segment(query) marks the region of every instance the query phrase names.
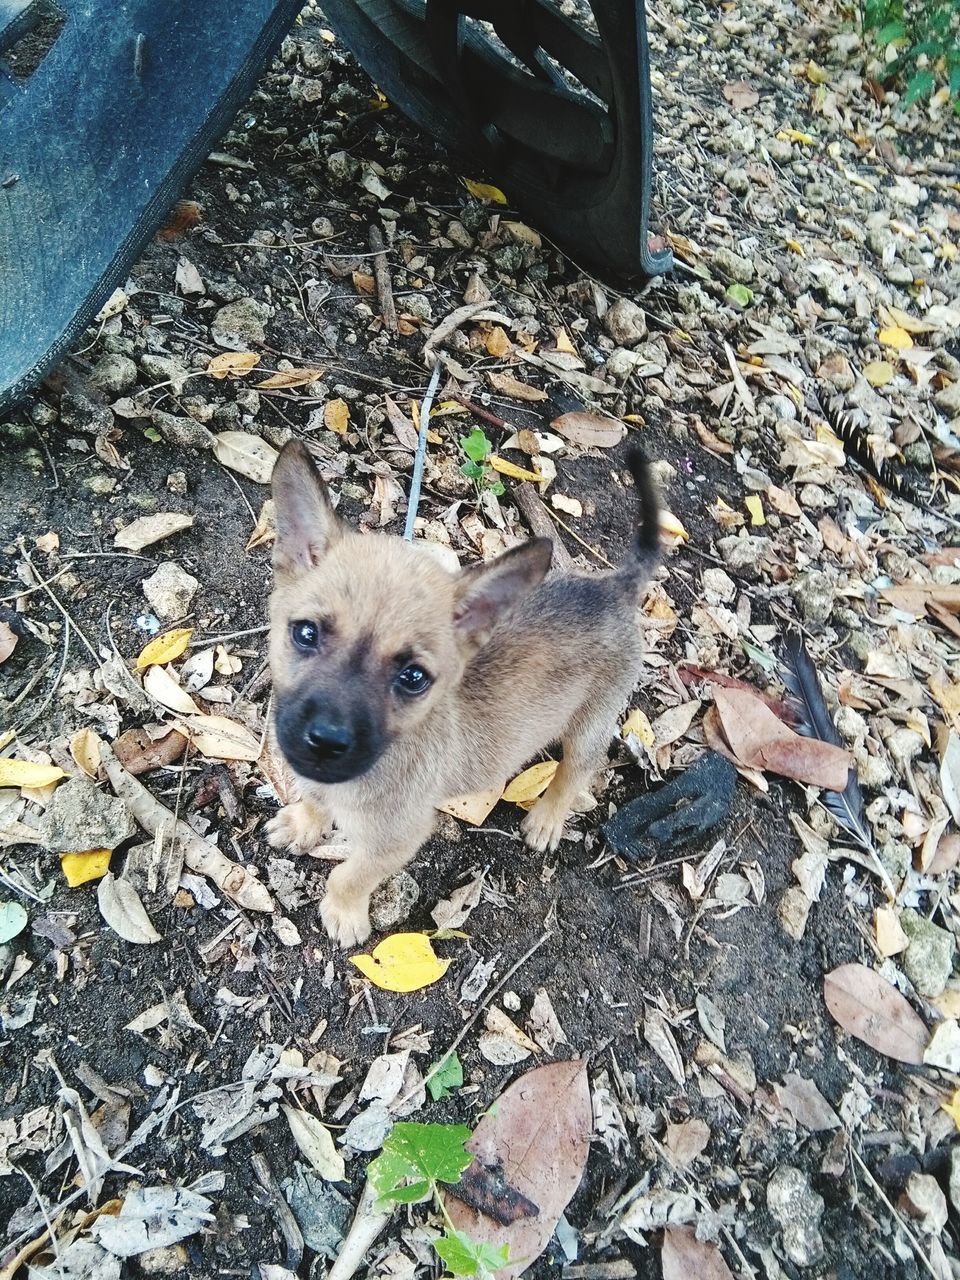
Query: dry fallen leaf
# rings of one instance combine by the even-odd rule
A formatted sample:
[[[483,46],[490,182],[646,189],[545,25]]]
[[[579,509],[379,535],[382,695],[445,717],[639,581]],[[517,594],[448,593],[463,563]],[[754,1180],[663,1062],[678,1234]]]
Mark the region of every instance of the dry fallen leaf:
[[[117,759],[130,774],[137,776],[152,769],[173,763],[183,755],[187,744],[187,738],[165,725],[145,725],[125,731],[112,745]]]
[[[453,1189],[445,1195],[446,1209],[457,1230],[463,1231],[471,1240],[496,1246],[509,1245],[510,1263],[495,1272],[499,1280],[514,1280],[538,1258],[549,1242],[564,1210],[578,1188],[586,1165],[592,1128],[592,1108],[585,1061],[574,1060],[555,1063],[526,1072],[504,1092],[482,1118],[466,1146],[477,1158],[464,1175],[464,1184],[482,1187],[495,1179],[536,1206],[536,1211],[504,1225],[460,1200]],[[487,1199],[495,1203],[504,1197],[495,1191]]]
[[[257,483],[268,484],[279,452],[260,437],[247,432],[231,430],[214,435],[213,453],[223,465]]]
[[[439,812],[446,813],[473,826],[481,826],[501,798],[504,788],[503,784],[480,792],[452,798],[437,807]]]
[[[257,390],[263,390],[293,388],[309,385],[323,376],[323,370],[315,368],[308,367],[296,369],[282,370],[271,375],[265,380],[255,385]]]
[[[495,1065],[502,1066],[514,1065],[530,1056],[539,1052],[539,1046],[533,1041],[497,1005],[492,1005],[485,1014],[485,1030],[479,1037],[478,1046],[481,1056]]]
[[[6,661],[12,654],[18,642],[18,637],[9,624],[4,621],[0,621],[0,664]]]
[[[896,909],[891,906],[883,906],[876,909],[875,916],[875,928],[877,947],[881,954],[886,957],[901,953],[908,946],[909,940],[900,923]]]
[[[507,373],[488,371],[486,377],[491,386],[502,394],[512,398],[527,402],[540,402],[549,398],[546,392],[523,382]]]
[[[863,965],[851,963],[838,967],[824,977],[824,999],[833,1018],[848,1032],[885,1056],[910,1064],[921,1065],[929,1037],[926,1026],[903,995],[874,971]]]
[[[245,726],[224,716],[198,714],[177,722],[175,728],[189,739],[194,748],[203,756],[210,759],[256,761],[260,755],[261,741]]]
[[[684,1225],[670,1225],[665,1228],[661,1253],[662,1280],[734,1280],[733,1275],[727,1266],[717,1245],[710,1242],[698,1240],[694,1228]]]
[[[506,196],[498,187],[479,181],[464,178],[464,184],[470,195],[477,199],[486,201],[505,206],[508,202]]]
[[[64,770],[55,765],[35,763],[11,757],[0,757],[0,787],[15,787],[38,788],[45,787],[67,776]]]
[[[193,516],[174,512],[159,512],[136,520],[122,529],[115,535],[114,542],[115,546],[133,552],[138,552],[155,543],[192,527],[194,522]]]
[[[343,399],[337,398],[326,403],[323,412],[325,426],[330,430],[339,435],[345,435],[349,425],[350,417],[349,407]]]
[[[228,377],[242,377],[260,362],[260,355],[249,352],[226,352],[212,357],[206,368],[206,374],[215,379],[224,379]]]
[[[151,641],[142,649],[136,660],[136,669],[141,671],[152,665],[163,665],[176,659],[186,651],[193,633],[193,628],[178,628],[162,634]]]
[[[559,493],[555,493],[551,495],[551,504],[555,509],[563,512],[575,518],[581,517],[583,513],[583,509],[582,504],[578,500]]]
[[[350,957],[350,961],[375,985],[385,990],[401,992],[415,991],[435,983],[446,971],[451,961],[437,958],[426,935],[421,933],[399,933],[387,937],[375,947],[371,955],[362,954]]]
[[[533,765],[524,770],[509,783],[502,793],[502,800],[521,805],[532,802],[546,790],[552,780],[559,766],[557,761],[547,760]]]
[[[85,727],[76,732],[70,740],[70,750],[71,756],[79,768],[90,778],[96,778],[100,765],[100,739],[92,729]]]
[[[844,791],[853,759],[846,750],[814,738],[802,737],[791,730],[767,706],[757,692],[714,686],[714,699],[722,730],[736,763],[751,768],[770,771],[795,780],[835,791]]]
[[[201,709],[190,696],[163,667],[154,665],[148,668],[143,678],[143,689],[158,703],[169,710],[185,715],[201,715]]]
[[[300,1150],[320,1177],[329,1182],[343,1181],[345,1177],[345,1159],[336,1148],[331,1132],[318,1118],[293,1106],[282,1104],[281,1109],[287,1120],[293,1137]]]
[[[61,868],[69,887],[76,887],[89,881],[103,877],[109,869],[111,850],[101,849],[80,853],[69,853],[61,855]]]
[[[492,453],[486,460],[490,467],[499,473],[513,479],[537,483],[541,480],[541,476],[537,473],[523,468]]]
[[[680,1087],[685,1087],[685,1073],[683,1060],[671,1028],[663,1014],[658,1009],[649,1009],[644,1019],[643,1026],[644,1039],[665,1065]]]
[[[141,945],[155,943],[162,940],[149,918],[138,893],[128,881],[118,879],[108,871],[101,881],[98,890],[98,906],[105,921],[120,937],[129,942]]]
[[[736,110],[747,110],[757,105],[759,101],[759,94],[745,79],[726,83],[723,87],[723,96]]]
[[[627,427],[620,420],[593,413],[572,411],[561,415],[551,422],[551,427],[568,441],[582,448],[610,448],[620,443],[627,434]]]

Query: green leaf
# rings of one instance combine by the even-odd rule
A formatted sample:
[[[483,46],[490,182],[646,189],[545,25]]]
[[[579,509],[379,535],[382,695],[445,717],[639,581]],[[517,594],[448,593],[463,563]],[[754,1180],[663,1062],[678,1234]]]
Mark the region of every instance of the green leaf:
[[[908,106],[919,99],[929,94],[935,86],[935,78],[932,72],[924,69],[919,71],[912,77],[907,86],[902,101],[904,107]]]
[[[368,1167],[368,1176],[380,1198],[406,1203],[420,1198],[438,1182],[455,1183],[474,1157],[464,1150],[464,1144],[471,1134],[469,1127],[462,1125],[430,1124],[398,1122],[384,1143],[382,1153]]]
[[[427,1080],[427,1086],[433,1100],[436,1101],[449,1096],[451,1090],[461,1087],[464,1081],[462,1064],[457,1054],[454,1052],[447,1055],[442,1061],[437,1072]]]
[[[509,1262],[509,1244],[496,1248],[490,1244],[475,1242],[460,1232],[452,1232],[433,1241],[433,1247],[451,1273],[460,1276],[471,1276],[479,1274],[488,1274],[501,1268]]]
[[[746,286],[740,283],[732,283],[727,288],[725,292],[725,296],[737,305],[745,308],[750,305],[753,299],[753,292]]]
[[[907,34],[907,30],[905,24],[900,20],[895,20],[886,24],[880,28],[875,37],[878,44],[886,45],[896,40],[904,38]]]
[[[460,438],[460,444],[467,457],[476,462],[482,462],[488,457],[492,450],[492,446],[482,429],[476,428],[467,436]]]
[[[152,442],[159,443],[163,438],[160,432],[153,426],[147,428],[143,431],[143,435]]]
[[[504,495],[505,489],[503,482],[499,480],[490,480],[488,477],[484,486],[497,497]]]
[[[460,473],[472,480],[478,482],[482,480],[485,473],[483,466],[475,461],[469,461],[460,465],[459,469]]]
[[[21,904],[17,902],[10,901],[0,903],[0,944],[6,943],[21,933],[28,923],[28,914]],[[468,1162],[472,1157],[468,1157]]]

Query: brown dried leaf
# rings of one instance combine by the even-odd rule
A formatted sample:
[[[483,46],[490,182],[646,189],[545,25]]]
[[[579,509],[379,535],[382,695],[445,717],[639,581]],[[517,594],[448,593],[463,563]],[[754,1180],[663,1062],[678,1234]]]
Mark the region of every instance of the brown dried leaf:
[[[821,1092],[815,1082],[795,1073],[786,1073],[783,1085],[774,1084],[774,1091],[781,1106],[792,1115],[797,1122],[813,1133],[839,1128],[841,1123],[833,1108]]]
[[[133,552],[138,552],[155,543],[191,528],[194,522],[193,516],[182,513],[170,512],[158,512],[151,515],[138,518],[115,534],[114,543],[116,547]]]
[[[488,381],[494,389],[509,397],[528,402],[536,402],[543,401],[549,398],[546,392],[523,382],[509,374],[489,371],[486,375]]]
[[[839,967],[824,977],[824,1000],[834,1020],[849,1033],[884,1055],[909,1064],[921,1065],[929,1036],[926,1026],[901,993],[874,971],[863,965],[851,963]]]
[[[0,620],[0,664],[6,661],[12,654],[18,642],[18,637],[7,622]]]
[[[759,101],[759,94],[745,79],[726,83],[723,88],[723,96],[736,110],[746,110],[756,106]]]
[[[851,755],[844,749],[816,739],[802,737],[791,730],[773,713],[758,694],[744,690],[716,687],[714,698],[724,735],[738,762],[748,767],[770,771],[797,781],[837,791],[844,791],[853,762]]]
[[[695,1231],[692,1227],[681,1225],[665,1227],[661,1256],[662,1280],[734,1280],[733,1275],[725,1263],[717,1245],[697,1239]]]
[[[263,381],[255,385],[257,389],[277,389],[301,387],[313,383],[323,375],[323,370],[315,368],[302,368],[298,369],[282,370],[273,374]]]
[[[646,1014],[643,1025],[644,1039],[662,1061],[673,1077],[682,1088],[685,1084],[685,1072],[682,1058],[671,1028],[664,1015],[654,1008]]]
[[[678,1168],[685,1168],[703,1153],[711,1138],[711,1129],[702,1119],[693,1118],[678,1124],[668,1123],[664,1140],[664,1145],[673,1165]]]
[[[160,725],[133,728],[124,732],[112,746],[117,759],[130,774],[137,776],[150,770],[174,763],[182,756],[187,744],[187,739],[176,731]]]
[[[620,443],[627,433],[627,427],[619,420],[588,412],[567,412],[551,421],[551,427],[571,443],[583,448],[611,448]]]
[[[586,1164],[592,1127],[592,1111],[586,1063],[578,1059],[551,1064],[525,1073],[507,1089],[482,1118],[467,1146],[484,1170],[499,1164],[504,1181],[537,1207],[536,1213],[505,1225],[477,1212],[448,1192],[445,1205],[456,1228],[465,1232],[472,1240],[498,1246],[509,1244],[511,1262],[496,1273],[501,1280],[515,1280],[545,1249],[562,1214],[578,1187]]]

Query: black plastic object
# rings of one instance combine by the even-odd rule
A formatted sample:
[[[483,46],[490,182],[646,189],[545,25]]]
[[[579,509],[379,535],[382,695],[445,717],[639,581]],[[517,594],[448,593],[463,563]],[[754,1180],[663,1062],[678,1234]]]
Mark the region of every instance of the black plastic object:
[[[538,227],[572,254],[621,275],[644,279],[665,273],[673,266],[670,251],[650,249],[648,228],[652,171],[652,111],[644,0],[583,0],[584,22],[565,16],[553,0],[323,0],[326,17],[391,102],[446,146],[473,156]]]
[[[607,843],[617,853],[631,861],[671,851],[680,845],[691,842],[718,826],[726,817],[734,796],[737,775],[734,765],[715,752],[708,752],[693,765],[667,784],[624,805],[602,829]]]
[[[130,267],[141,248],[250,93],[256,79],[301,9],[303,0],[237,0],[224,7],[189,0],[0,0],[0,412],[23,394],[71,345]]]

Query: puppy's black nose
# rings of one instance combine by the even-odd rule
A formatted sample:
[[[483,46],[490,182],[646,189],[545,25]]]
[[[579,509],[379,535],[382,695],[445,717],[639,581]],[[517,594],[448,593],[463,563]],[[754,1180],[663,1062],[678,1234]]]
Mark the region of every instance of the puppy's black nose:
[[[347,726],[322,718],[317,718],[309,723],[305,732],[306,742],[313,753],[321,759],[336,759],[346,754],[353,745],[353,738]]]

